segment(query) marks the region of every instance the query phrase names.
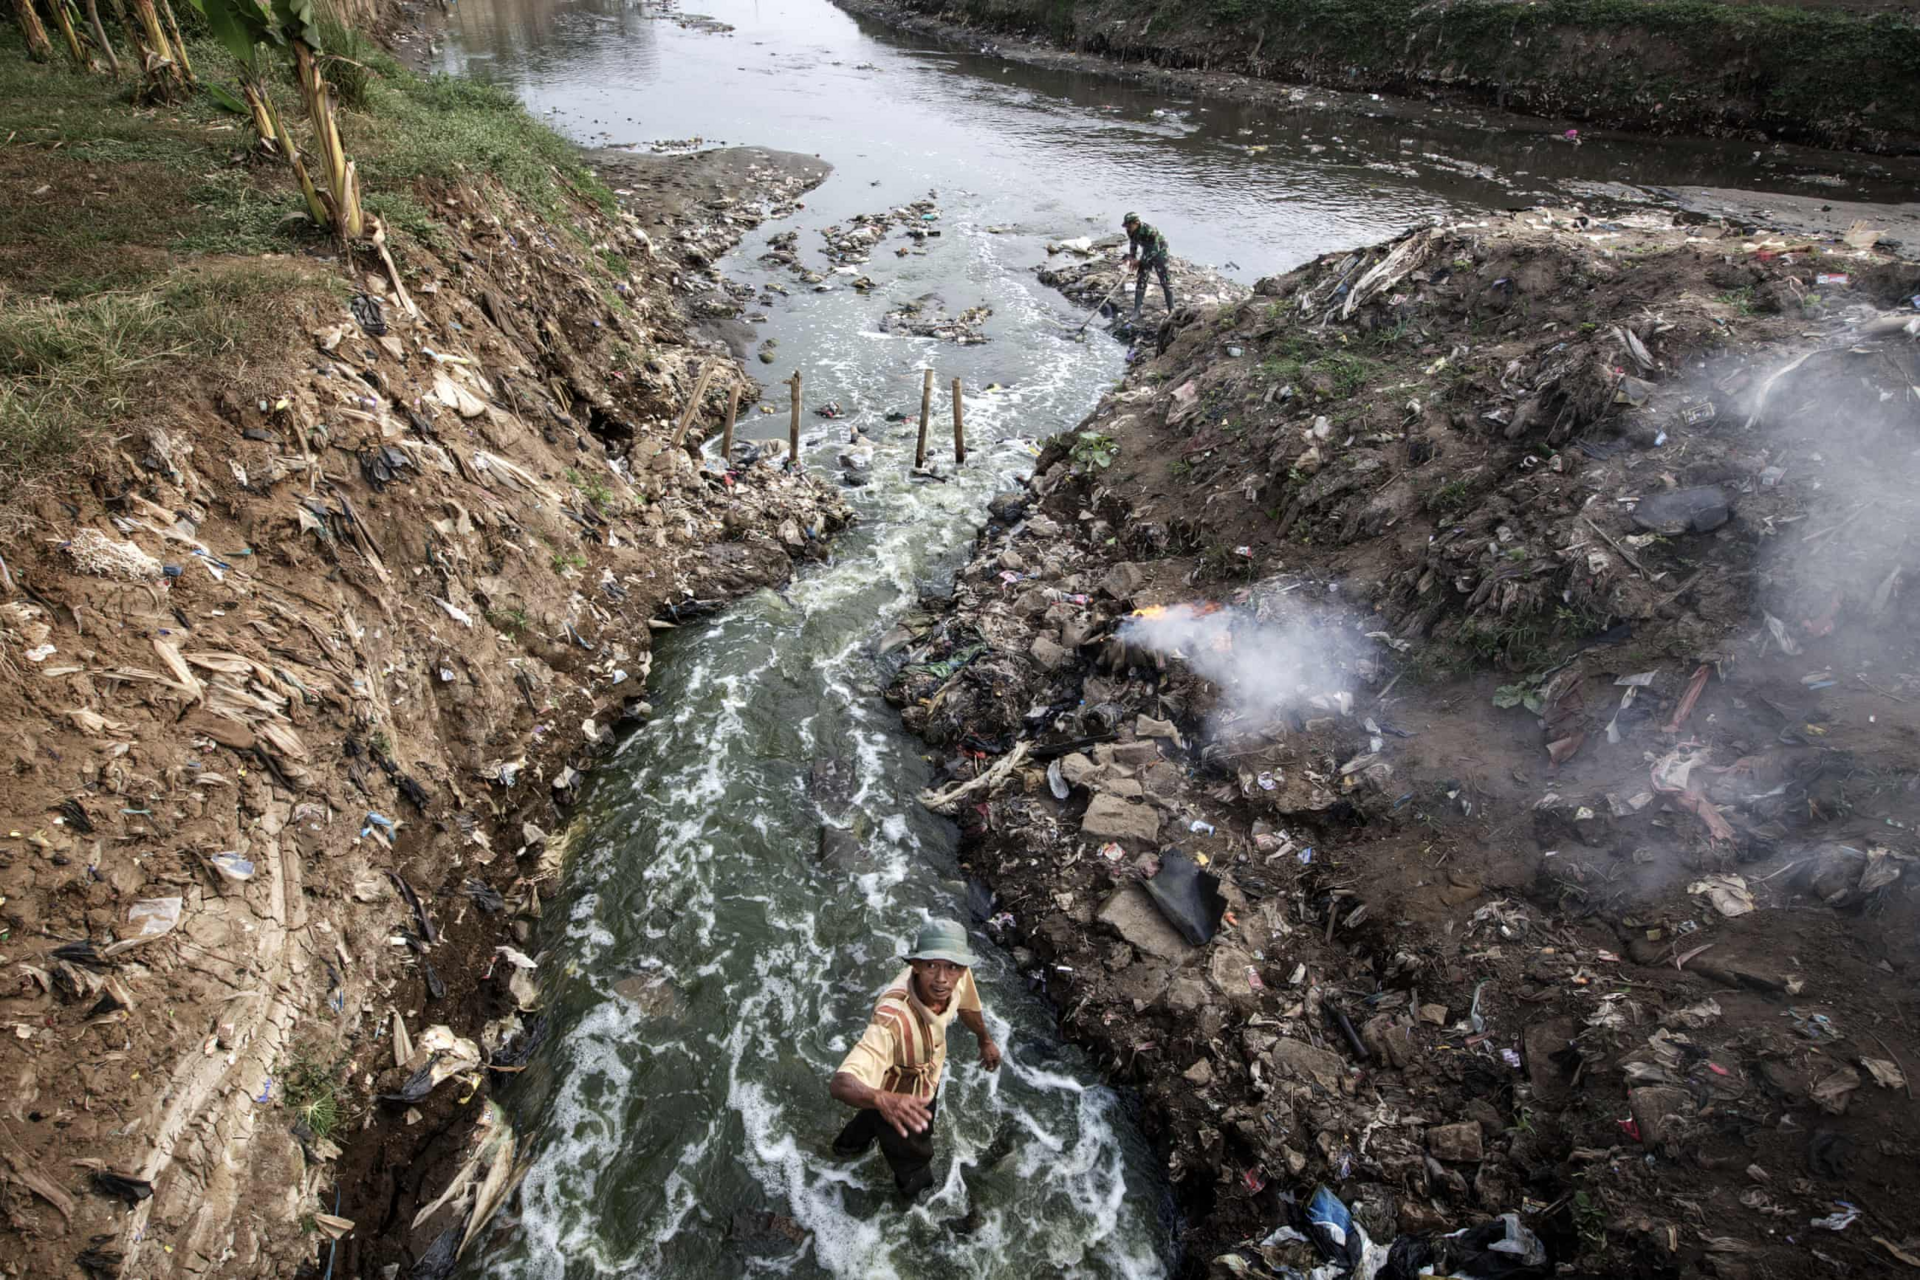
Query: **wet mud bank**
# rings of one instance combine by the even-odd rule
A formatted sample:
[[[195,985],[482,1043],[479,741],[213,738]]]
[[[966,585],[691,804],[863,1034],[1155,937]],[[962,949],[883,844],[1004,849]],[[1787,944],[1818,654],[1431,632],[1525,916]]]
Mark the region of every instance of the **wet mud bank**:
[[[1184,309],[1136,339],[1129,374],[1082,425],[1047,444],[1028,487],[997,497],[971,563],[888,639],[889,697],[941,765],[922,802],[960,824],[980,921],[1059,1010],[1062,1030],[1136,1093],[1186,1216],[1185,1274],[1227,1276],[1490,1274],[1787,1275],[1821,1264],[1878,1275],[1911,1263],[1916,1127],[1905,1074],[1920,1060],[1913,981],[1920,664],[1906,582],[1917,513],[1892,480],[1920,430],[1915,266],[1869,245],[1668,213],[1617,221],[1539,210],[1413,232],[1260,282],[1249,296]],[[1116,267],[1101,256],[1048,269],[1071,296],[1099,297]]]
[[[743,366],[693,330],[718,252],[821,180],[821,167],[754,152],[698,201],[620,204],[584,186],[544,211],[486,179],[419,189],[433,224],[398,240],[396,274],[317,261],[280,360],[164,389],[166,409],[47,488],[6,541],[0,715],[13,727],[4,883],[6,976],[0,1205],[10,1275],[151,1275],[444,1274],[512,1188],[517,1142],[487,1092],[539,1039],[538,958],[522,951],[559,875],[559,840],[583,775],[627,727],[645,722],[651,636],[788,576],[852,518],[836,487],[788,470],[774,447],[730,469],[700,447],[718,431],[731,390],[759,394]]]
[[[1907,11],[1871,12],[1821,6],[1579,0],[1521,6],[1498,0],[1459,0],[1444,5],[1353,3],[1346,0],[1283,0],[1256,6],[1224,2],[1170,10],[1139,0],[1110,0],[1062,5],[1022,0],[838,0],[849,12],[930,35],[976,42],[983,31],[1018,41],[996,47],[1006,57],[1134,74],[1168,89],[1285,102],[1293,84],[1360,92],[1376,91],[1494,108],[1592,127],[1776,139],[1847,150],[1907,154],[1920,150],[1920,115],[1903,87],[1920,52],[1920,29]]]

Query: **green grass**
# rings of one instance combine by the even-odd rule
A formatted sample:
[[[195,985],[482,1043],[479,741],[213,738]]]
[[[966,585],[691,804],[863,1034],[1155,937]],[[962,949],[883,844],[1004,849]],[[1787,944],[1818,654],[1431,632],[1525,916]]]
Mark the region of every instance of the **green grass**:
[[[0,468],[14,482],[0,500],[0,514],[62,467],[74,467],[97,435],[166,420],[168,406],[190,401],[195,377],[234,386],[254,367],[306,349],[297,304],[351,289],[332,261],[335,246],[310,222],[288,166],[252,155],[252,125],[202,93],[152,109],[132,105],[132,76],[77,75],[60,63],[35,64],[26,57],[16,26],[0,23],[0,295]],[[365,206],[387,223],[403,265],[409,243],[435,242],[439,224],[428,202],[440,184],[490,179],[576,236],[578,201],[611,209],[612,194],[584,169],[570,144],[536,121],[504,91],[446,78],[421,79],[360,37],[334,33],[340,59],[327,64],[346,105],[340,124],[349,155],[358,163]],[[217,43],[191,39],[191,59],[202,82],[237,85],[236,67]],[[279,111],[311,158],[310,134],[296,88],[277,73],[267,85]],[[587,261],[596,274],[624,266],[593,255]],[[191,33],[199,20],[175,5]]]
[[[1467,481],[1456,479],[1443,483],[1426,496],[1425,505],[1428,510],[1444,518],[1464,510],[1471,505],[1473,496]]]
[[[339,103],[350,111],[364,111],[370,106],[369,89],[377,72],[371,64],[382,52],[375,43],[343,23],[329,11],[321,14],[317,22],[326,52],[323,68],[328,79],[334,85]]]
[[[516,607],[503,610],[493,610],[488,613],[488,619],[497,630],[517,640],[530,628],[530,618],[524,609]]]
[[[317,1057],[309,1047],[296,1047],[280,1068],[281,1095],[285,1104],[317,1138],[326,1139],[348,1118],[349,1107],[342,1093],[337,1071]]]
[[[534,208],[551,215],[565,214],[568,196],[576,194],[609,211],[615,206],[610,190],[587,171],[573,145],[534,119],[506,90],[440,75],[425,80],[411,75],[383,55],[371,55],[370,63],[380,74],[368,88],[369,112],[351,119],[346,131],[349,150],[360,162],[365,190],[407,191],[415,179],[448,183],[489,175]]]
[[[1331,378],[1335,395],[1349,396],[1363,389],[1374,376],[1378,367],[1374,362],[1359,356],[1348,354],[1331,354],[1317,363],[1317,367]]]
[[[584,474],[576,469],[568,469],[567,479],[588,503],[604,514],[614,510],[618,500],[615,492],[601,476],[592,474]]]
[[[78,297],[104,287],[133,286],[165,271],[157,253],[285,253],[326,241],[300,217],[305,207],[286,165],[247,159],[251,125],[200,93],[172,106],[137,111],[130,101],[130,79],[76,75],[61,66],[29,62],[13,26],[0,27],[0,137],[13,140],[0,154],[0,225],[8,230],[0,254],[0,279],[25,291]],[[340,124],[349,155],[358,165],[365,205],[397,231],[431,241],[434,224],[416,186],[491,178],[538,211],[561,219],[575,198],[612,210],[612,193],[584,167],[573,145],[537,121],[504,90],[446,77],[420,78],[357,34],[334,32],[341,55],[326,64],[345,107]],[[217,43],[193,40],[191,57],[202,80],[232,87],[239,80],[233,62]],[[300,98],[288,79],[275,75],[268,86],[278,109],[310,156],[312,148]]]
[[[10,299],[0,307],[0,471],[12,479],[5,501],[19,500],[21,490],[71,462],[98,433],[140,422],[161,425],[168,415],[152,407],[197,372],[214,371],[229,385],[243,381],[252,365],[279,355],[293,331],[293,309],[304,299],[322,297],[327,286],[297,265],[218,260],[178,271],[148,289],[104,291],[85,298]]]

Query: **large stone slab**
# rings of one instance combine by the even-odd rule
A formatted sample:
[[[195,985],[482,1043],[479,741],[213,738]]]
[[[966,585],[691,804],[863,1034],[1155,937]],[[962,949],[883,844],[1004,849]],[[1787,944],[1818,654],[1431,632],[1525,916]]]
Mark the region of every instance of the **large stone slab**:
[[[1114,841],[1146,848],[1157,845],[1161,819],[1159,813],[1151,807],[1130,802],[1110,793],[1102,793],[1095,796],[1082,818],[1081,835],[1088,840],[1101,842]]]
[[[1185,940],[1164,917],[1148,895],[1136,885],[1128,884],[1112,893],[1101,906],[1095,918],[1146,955],[1181,964],[1193,959],[1199,951]]]
[[[1317,1048],[1301,1040],[1283,1037],[1269,1050],[1268,1059],[1275,1075],[1282,1079],[1292,1079],[1313,1084],[1337,1093],[1348,1070],[1345,1060],[1333,1052]]]

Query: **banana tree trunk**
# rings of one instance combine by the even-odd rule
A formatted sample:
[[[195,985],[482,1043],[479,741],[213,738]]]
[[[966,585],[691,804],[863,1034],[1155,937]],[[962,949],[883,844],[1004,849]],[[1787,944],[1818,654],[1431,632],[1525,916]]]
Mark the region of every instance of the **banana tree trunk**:
[[[52,56],[52,45],[32,0],[14,0],[14,6],[27,43],[29,55],[37,60],[50,60]]]
[[[121,70],[115,49],[108,38],[97,8],[97,0],[86,0],[86,15],[91,31],[92,37],[106,59],[112,74],[117,76]]]
[[[49,0],[61,28],[72,59],[76,66],[82,69],[88,69],[89,61],[73,26],[68,12],[66,0]]]
[[[327,178],[329,203],[335,216],[334,228],[346,239],[357,239],[364,233],[364,223],[357,188],[356,167],[346,156],[339,132],[332,86],[324,79],[310,46],[296,38],[292,42],[297,76]]]
[[[270,154],[279,150],[279,129],[264,87],[249,77],[241,81],[242,93],[251,110],[259,147],[262,151]]]
[[[170,96],[171,86],[181,80],[181,72],[168,37],[152,0],[129,0],[129,6],[134,22],[132,26],[137,52],[140,56],[144,83],[142,92],[145,96],[164,100]]]
[[[259,100],[269,120],[280,149],[287,158],[301,188],[311,216],[320,227],[327,228],[335,225],[328,204],[313,183],[293,138],[269,100],[262,94]]]
[[[167,28],[170,34],[180,70],[186,83],[191,86],[197,86],[197,81],[187,51],[185,42],[182,37],[169,0],[159,0],[160,8],[164,16]]]

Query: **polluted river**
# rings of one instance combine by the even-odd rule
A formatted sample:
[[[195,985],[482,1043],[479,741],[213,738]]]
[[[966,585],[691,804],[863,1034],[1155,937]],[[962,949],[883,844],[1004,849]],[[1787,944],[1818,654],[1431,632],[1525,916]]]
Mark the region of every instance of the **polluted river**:
[[[559,5],[467,0],[442,39],[439,69],[502,85],[583,145],[754,145],[819,155],[834,171],[797,215],[762,225],[719,268],[768,302],[745,347],[772,340],[766,401],[780,412],[743,418],[747,437],[785,436],[785,376],[802,373],[804,463],[832,477],[853,428],[875,442],[868,482],[849,492],[861,521],[786,589],[749,598],[656,644],[649,696],[655,713],[594,776],[571,833],[567,878],[539,937],[551,1014],[546,1039],[505,1100],[535,1151],[518,1227],[469,1276],[1164,1276],[1178,1267],[1177,1223],[1165,1174],[1129,1119],[1128,1104],[1054,1031],[1054,1017],[1008,956],[987,946],[977,978],[1005,1066],[989,1075],[959,1029],[941,1096],[935,1190],[901,1211],[881,1160],[835,1161],[829,1145],[848,1115],[825,1088],[923,918],[970,915],[953,826],[916,802],[934,770],[878,693],[884,635],[964,557],[991,497],[1018,484],[1043,439],[1080,421],[1123,370],[1127,352],[1098,328],[1076,341],[1078,315],[1034,277],[1052,241],[1108,233],[1134,208],[1167,233],[1173,252],[1247,283],[1328,251],[1377,241],[1412,223],[1600,192],[1617,179],[1759,187],[1837,159],[1664,141],[1566,139],[1371,99],[1274,105],[1168,100],[1119,80],[1021,65],[982,48],[943,48],[860,22],[822,0],[720,0],[700,20],[611,0]],[[910,240],[898,222],[858,268],[875,286],[859,292],[826,255],[822,229],[918,202]],[[958,312],[990,307],[977,345],[882,332],[882,314],[915,299]],[[934,479],[910,474],[923,370],[936,370]],[[768,237],[791,231],[823,290],[760,258]],[[956,468],[944,443],[948,391],[962,384],[971,457]]]

